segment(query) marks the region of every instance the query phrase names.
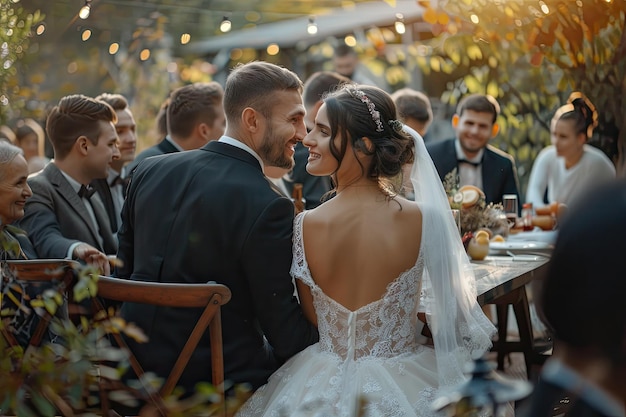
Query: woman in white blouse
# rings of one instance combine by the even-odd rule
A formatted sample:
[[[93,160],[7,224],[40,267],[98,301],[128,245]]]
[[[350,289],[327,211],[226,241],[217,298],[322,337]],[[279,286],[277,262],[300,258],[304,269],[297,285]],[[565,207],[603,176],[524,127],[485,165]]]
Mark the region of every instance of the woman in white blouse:
[[[525,201],[533,203],[533,207],[540,207],[555,202],[569,204],[581,194],[590,188],[602,182],[615,178],[616,174],[615,166],[604,152],[586,143],[591,136],[594,128],[597,124],[597,113],[595,107],[583,93],[575,92],[570,95],[567,103],[558,109],[551,122],[551,135],[552,145],[545,148],[540,152],[535,161],[531,172]]]

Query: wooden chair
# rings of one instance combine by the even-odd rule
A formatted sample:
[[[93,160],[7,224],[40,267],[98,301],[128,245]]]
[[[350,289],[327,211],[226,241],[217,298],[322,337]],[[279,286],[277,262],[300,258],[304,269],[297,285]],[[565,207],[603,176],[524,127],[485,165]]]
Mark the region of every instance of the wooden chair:
[[[161,306],[175,307],[204,308],[203,312],[187,340],[179,356],[159,392],[159,397],[150,399],[154,406],[164,414],[162,398],[171,394],[207,327],[210,333],[212,382],[221,396],[223,407],[220,415],[225,415],[225,407],[223,395],[224,369],[223,356],[221,318],[221,306],[227,303],[231,297],[231,292],[226,286],[212,282],[204,284],[189,284],[149,282],[125,280],[116,278],[101,276],[98,282],[98,297],[114,301],[140,303]],[[113,335],[117,343],[128,350],[130,363],[134,371],[139,378],[145,373],[136,358],[132,353],[119,333]],[[98,298],[93,298],[98,309],[104,308]]]
[[[12,275],[16,280],[32,284],[58,282],[57,290],[68,299],[71,299],[71,289],[76,280],[75,268],[79,265],[75,261],[59,259],[38,259],[36,260],[7,260],[2,262],[4,269],[3,273]],[[30,338],[28,346],[39,346],[53,316],[49,312],[44,310],[39,322]],[[2,326],[1,332],[9,346],[17,346],[19,344],[12,333],[4,326]]]

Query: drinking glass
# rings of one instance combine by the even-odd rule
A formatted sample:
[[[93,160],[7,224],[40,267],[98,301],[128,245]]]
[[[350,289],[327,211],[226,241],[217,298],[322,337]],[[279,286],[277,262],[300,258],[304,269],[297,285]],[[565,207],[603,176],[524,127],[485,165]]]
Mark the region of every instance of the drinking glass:
[[[505,214],[510,226],[512,227],[514,226],[518,216],[518,196],[515,194],[504,194],[503,197],[503,210]]]

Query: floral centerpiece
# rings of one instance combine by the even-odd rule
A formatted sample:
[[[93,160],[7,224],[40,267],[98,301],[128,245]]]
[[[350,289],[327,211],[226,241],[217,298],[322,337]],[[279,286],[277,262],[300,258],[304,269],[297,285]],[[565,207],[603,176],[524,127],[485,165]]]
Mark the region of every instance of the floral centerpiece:
[[[479,230],[486,230],[491,236],[499,234],[505,238],[508,234],[508,223],[504,213],[502,204],[486,203],[485,195],[482,190],[477,187],[468,185],[459,188],[459,179],[456,167],[445,176],[443,183],[444,187],[447,194],[451,208],[460,210],[461,235],[466,236],[471,233],[472,234]]]

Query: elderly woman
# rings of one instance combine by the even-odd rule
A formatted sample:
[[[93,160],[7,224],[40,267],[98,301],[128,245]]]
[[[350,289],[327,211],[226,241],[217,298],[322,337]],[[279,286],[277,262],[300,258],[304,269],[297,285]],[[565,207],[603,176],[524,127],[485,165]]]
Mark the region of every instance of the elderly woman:
[[[27,236],[11,224],[24,216],[24,207],[27,199],[32,196],[32,191],[27,182],[29,171],[27,162],[22,149],[9,143],[0,141],[0,261],[38,258],[36,252]],[[18,342],[24,345],[29,341],[31,332],[38,321],[35,315],[29,314],[28,310],[17,308],[19,303],[24,304],[25,299],[35,298],[53,284],[27,285],[23,282],[13,281],[3,274],[0,286],[2,294],[2,320],[8,321]],[[95,265],[101,272],[106,274],[110,273],[107,256],[89,246],[90,250],[84,250],[84,259],[95,259]],[[91,258],[92,254],[98,259]]]
[[[0,254],[2,260],[11,259],[21,259],[36,258],[36,253],[30,242],[24,234],[15,233],[17,229],[10,228],[12,223],[24,216],[24,207],[27,199],[32,196],[32,192],[27,182],[28,173],[28,165],[22,150],[18,147],[5,142],[0,142],[0,208],[1,238]]]

